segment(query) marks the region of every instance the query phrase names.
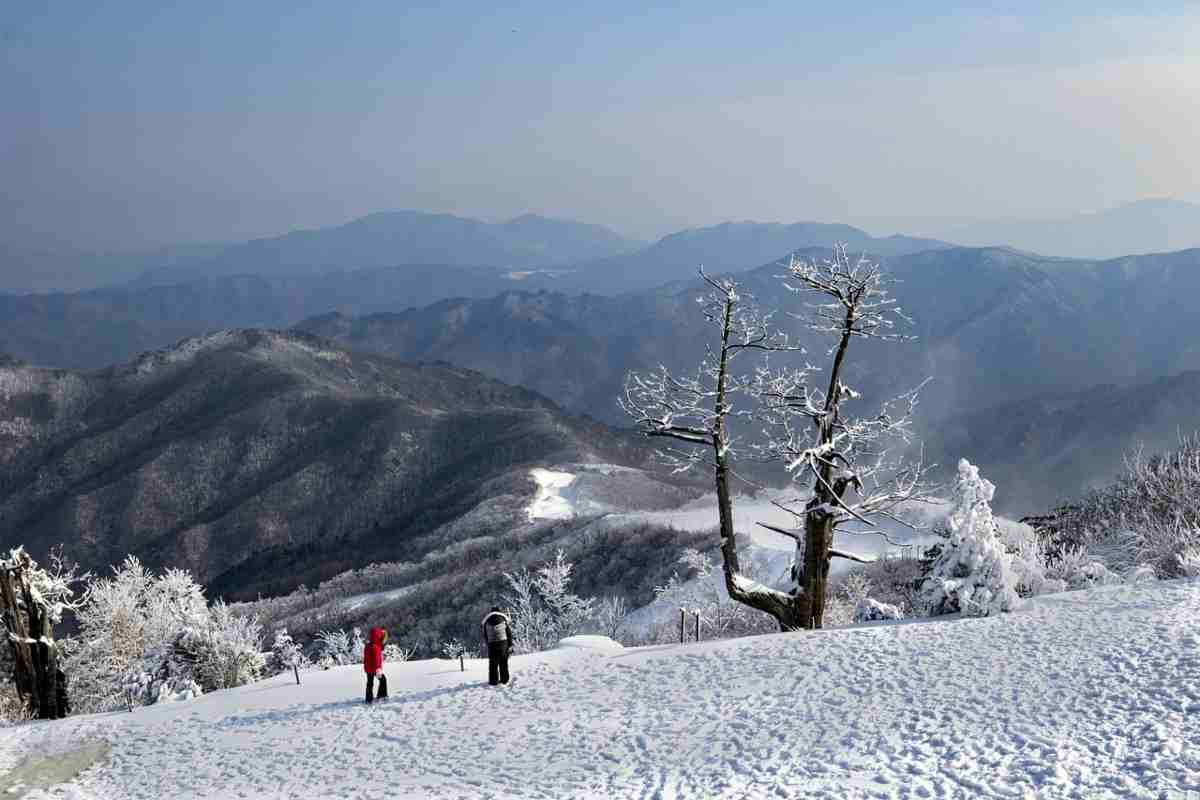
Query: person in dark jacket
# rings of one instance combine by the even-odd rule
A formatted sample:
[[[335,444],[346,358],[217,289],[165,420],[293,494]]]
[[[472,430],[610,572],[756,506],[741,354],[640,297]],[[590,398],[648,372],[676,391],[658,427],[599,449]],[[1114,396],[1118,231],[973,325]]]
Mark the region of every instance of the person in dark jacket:
[[[500,611],[499,607],[494,606],[482,622],[483,637],[487,648],[489,664],[489,685],[508,684],[510,679],[508,661],[513,645],[513,640],[509,618]]]
[[[386,699],[388,695],[386,677],[383,673],[382,668],[384,663],[383,654],[383,649],[388,633],[382,628],[374,626],[369,633],[369,640],[364,649],[363,665],[367,678],[365,701],[368,705],[376,699]],[[378,680],[378,693],[374,694],[376,677]]]

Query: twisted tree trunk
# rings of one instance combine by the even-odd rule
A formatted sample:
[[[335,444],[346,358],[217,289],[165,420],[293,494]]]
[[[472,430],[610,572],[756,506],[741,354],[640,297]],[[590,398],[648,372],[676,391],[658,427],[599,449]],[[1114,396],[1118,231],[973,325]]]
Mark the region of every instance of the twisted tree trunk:
[[[65,709],[60,709],[57,687],[58,662],[49,617],[45,608],[35,602],[28,567],[19,563],[0,568],[0,607],[3,611],[4,628],[14,659],[14,680],[19,697],[37,718],[53,719],[65,715]]]

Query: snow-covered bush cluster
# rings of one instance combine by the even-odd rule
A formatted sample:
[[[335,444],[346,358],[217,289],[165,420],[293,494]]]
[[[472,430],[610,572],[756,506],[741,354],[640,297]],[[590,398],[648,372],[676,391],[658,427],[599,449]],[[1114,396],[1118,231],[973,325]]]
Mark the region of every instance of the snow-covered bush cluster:
[[[80,633],[65,643],[66,669],[71,681],[72,703],[77,711],[99,711],[193,697],[205,691],[240,685],[260,678],[264,670],[261,627],[255,619],[236,616],[221,602],[208,606],[202,589],[186,571],[170,569],[156,577],[131,555],[110,576],[90,581],[76,616]]]
[[[1195,573],[1197,560],[1200,556],[1200,435],[1183,440],[1173,452],[1147,457],[1139,449],[1126,457],[1124,474],[1109,486],[1093,491],[1077,504],[1059,508],[1043,531],[1053,558],[1062,557],[1072,550],[1084,550],[1113,573],[1127,579],[1137,572],[1144,576],[1148,567],[1160,578],[1184,577]]]

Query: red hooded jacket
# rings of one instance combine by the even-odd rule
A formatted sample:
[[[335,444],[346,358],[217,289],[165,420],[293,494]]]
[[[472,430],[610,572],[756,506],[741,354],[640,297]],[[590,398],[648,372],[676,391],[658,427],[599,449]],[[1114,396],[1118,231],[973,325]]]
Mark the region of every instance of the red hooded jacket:
[[[383,663],[383,646],[387,636],[386,631],[379,627],[373,627],[369,633],[369,641],[365,646],[363,660],[364,672],[370,674],[382,669]]]

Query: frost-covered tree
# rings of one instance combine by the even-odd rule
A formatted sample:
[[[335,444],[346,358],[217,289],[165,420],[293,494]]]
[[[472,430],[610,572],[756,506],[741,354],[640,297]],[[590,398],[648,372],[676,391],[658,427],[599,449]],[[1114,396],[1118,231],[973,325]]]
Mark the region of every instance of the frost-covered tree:
[[[300,645],[294,641],[286,628],[282,628],[276,632],[272,646],[272,659],[278,668],[285,670],[289,669],[293,671],[297,685],[300,685],[300,667],[307,666],[308,661]]]
[[[534,573],[524,569],[516,573],[503,574],[511,590],[503,599],[509,610],[510,625],[514,639],[514,648],[519,652],[534,652],[547,649],[555,645],[560,639],[580,633],[592,617],[594,600],[577,597],[570,589],[573,564],[567,561],[563,550],[559,548],[554,561],[546,563]]]
[[[980,476],[978,468],[961,458],[958,465],[958,476],[954,491],[953,507],[948,519],[948,538],[933,566],[925,585],[924,599],[931,613],[935,615],[961,611],[966,616],[985,616],[1013,610],[1019,603],[1017,589],[1018,577],[1012,566],[1012,559],[1000,538],[990,505],[995,489],[993,484]]]
[[[465,671],[465,658],[466,648],[463,643],[455,639],[442,643],[441,652],[444,657],[450,660],[459,660],[461,670]]]
[[[81,578],[74,567],[66,564],[58,553],[52,553],[48,567],[41,567],[22,547],[10,551],[7,557],[0,557],[0,605],[8,647],[12,660],[15,691],[19,702],[25,706],[31,716],[49,719],[65,716],[67,700],[59,674],[61,668],[59,647],[54,638],[54,626],[60,623],[65,612],[77,608],[79,601],[73,588]]]
[[[629,612],[627,601],[622,595],[604,597],[597,602],[593,614],[595,623],[600,633],[614,640],[618,640],[619,633],[624,624]]]
[[[881,515],[900,521],[895,512],[903,503],[924,498],[923,467],[892,457],[888,448],[898,440],[908,442],[916,389],[888,402],[872,417],[854,418],[843,413],[843,403],[860,396],[843,381],[848,348],[855,338],[895,341],[911,338],[895,333],[895,324],[908,321],[888,295],[885,277],[879,265],[864,258],[853,262],[840,247],[832,260],[810,261],[794,258],[787,266],[786,285],[795,292],[816,295],[822,300],[810,307],[809,327],[817,333],[834,336],[825,390],[812,387],[816,366],[768,371],[763,365],[734,371],[733,360],[745,352],[764,354],[798,349],[770,327],[769,319],[741,297],[736,282],[703,277],[714,291],[702,308],[718,335],[694,376],[680,376],[662,366],[656,374],[628,376],[622,404],[646,435],[671,440],[675,462],[682,468],[704,463],[713,469],[718,499],[722,559],[727,593],[733,599],[771,615],[784,630],[822,626],[830,558],[853,556],[832,548],[835,526],[861,522],[873,533],[870,516]],[[805,510],[792,512],[804,521],[802,531],[773,528],[797,541],[791,591],[776,590],[748,578],[740,567],[733,526],[728,477],[735,451],[730,425],[740,419],[747,422],[756,419],[769,430],[769,439],[755,447],[759,456],[782,459],[795,481],[812,481]],[[739,398],[751,400],[747,407],[735,406]]]

